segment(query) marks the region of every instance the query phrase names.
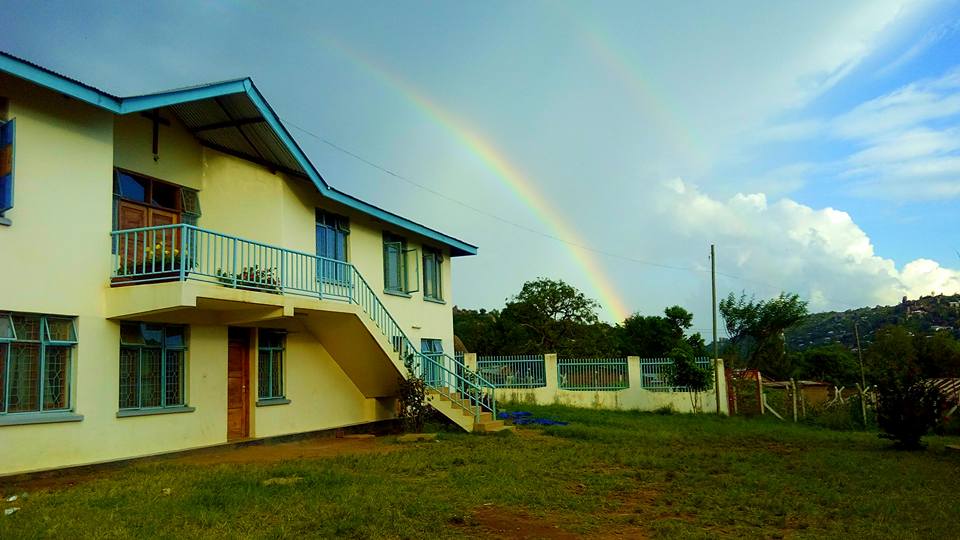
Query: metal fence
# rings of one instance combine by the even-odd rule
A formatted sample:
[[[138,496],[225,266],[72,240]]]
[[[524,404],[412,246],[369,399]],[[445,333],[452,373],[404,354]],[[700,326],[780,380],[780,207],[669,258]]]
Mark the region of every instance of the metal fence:
[[[673,363],[673,359],[669,358],[640,358],[641,378],[641,387],[649,391],[664,392],[678,392],[687,391],[686,387],[677,387],[671,385],[671,374]],[[702,357],[696,359],[697,365],[702,368],[711,369],[711,362],[709,358]],[[711,377],[709,388],[713,388],[713,377]]]
[[[477,356],[477,372],[485,379],[498,388],[537,388],[546,386],[544,355],[511,355],[507,356]]]
[[[558,359],[557,365],[558,375],[558,385],[560,389],[569,390],[620,390],[629,388],[629,375],[628,362],[626,358],[615,358],[601,359],[589,358],[569,359]]]

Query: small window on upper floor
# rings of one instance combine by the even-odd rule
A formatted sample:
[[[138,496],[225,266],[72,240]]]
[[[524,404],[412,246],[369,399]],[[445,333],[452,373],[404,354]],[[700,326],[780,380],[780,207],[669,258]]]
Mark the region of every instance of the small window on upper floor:
[[[0,225],[11,225],[10,220],[5,217],[5,213],[13,208],[14,203],[15,135],[16,121],[8,118],[6,99],[0,97]]]
[[[395,294],[408,295],[419,290],[419,267],[416,248],[407,248],[407,242],[405,238],[386,232],[383,235],[384,281],[385,292]]]
[[[423,294],[425,299],[436,301],[443,301],[442,280],[442,266],[443,256],[441,251],[425,247],[423,251]]]

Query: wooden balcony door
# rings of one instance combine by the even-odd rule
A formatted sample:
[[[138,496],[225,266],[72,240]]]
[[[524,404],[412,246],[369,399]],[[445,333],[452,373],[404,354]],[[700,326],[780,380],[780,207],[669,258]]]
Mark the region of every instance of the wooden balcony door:
[[[227,410],[227,440],[234,440],[249,438],[250,385],[249,381],[250,361],[249,363],[250,330],[245,328],[228,328],[228,356],[227,377],[228,381]]]
[[[145,248],[149,247],[153,250],[158,243],[165,249],[171,252],[175,249],[179,249],[180,239],[178,230],[162,230],[129,234],[120,237],[119,253],[128,266],[133,266],[142,264],[146,255]],[[146,205],[121,200],[118,204],[118,229],[125,230],[170,225],[180,223],[180,216],[178,212],[151,207]],[[147,266],[151,266],[151,258],[146,259]]]

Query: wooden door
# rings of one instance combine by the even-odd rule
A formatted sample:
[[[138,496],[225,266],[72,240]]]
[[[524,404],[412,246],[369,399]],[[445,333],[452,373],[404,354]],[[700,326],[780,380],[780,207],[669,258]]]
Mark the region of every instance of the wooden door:
[[[242,328],[230,328],[228,343],[228,365],[227,436],[228,440],[243,439],[249,437],[249,330]]]
[[[179,230],[159,230],[120,235],[117,240],[118,244],[117,249],[121,259],[130,267],[130,273],[136,273],[134,267],[143,263],[146,257],[146,265],[155,270],[165,266],[169,262],[157,257],[157,268],[154,268],[154,257],[146,256],[146,247],[155,250],[158,245],[163,249],[172,253],[174,249],[179,249]],[[118,208],[118,226],[120,230],[136,229],[176,224],[180,222],[180,215],[176,212],[153,208],[140,204],[120,200]],[[140,271],[145,269],[140,267]]]

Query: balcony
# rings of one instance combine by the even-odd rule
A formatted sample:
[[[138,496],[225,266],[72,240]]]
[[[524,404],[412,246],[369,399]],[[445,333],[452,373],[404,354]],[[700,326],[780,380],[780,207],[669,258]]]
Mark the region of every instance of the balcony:
[[[108,317],[119,320],[227,326],[268,326],[309,333],[322,343],[334,358],[367,396],[393,395],[404,355],[417,350],[371,288],[352,264],[240,238],[184,224],[112,231],[112,269],[107,305]]]
[[[116,231],[112,231],[113,270],[110,283],[114,287],[146,283],[158,283],[174,281],[199,281],[234,289],[281,295],[297,295],[323,300],[332,300],[350,303],[355,297],[354,283],[362,279],[352,264],[243,239],[185,224],[177,224]]]

